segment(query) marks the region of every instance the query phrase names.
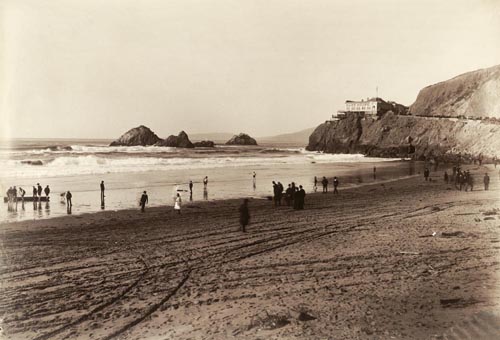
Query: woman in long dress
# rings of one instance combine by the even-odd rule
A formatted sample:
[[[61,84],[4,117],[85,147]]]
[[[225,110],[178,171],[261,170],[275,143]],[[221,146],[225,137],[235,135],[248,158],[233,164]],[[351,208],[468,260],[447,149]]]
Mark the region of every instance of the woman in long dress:
[[[181,206],[182,202],[181,197],[179,193],[177,193],[177,196],[175,200],[174,210],[176,210],[180,215],[181,211]]]

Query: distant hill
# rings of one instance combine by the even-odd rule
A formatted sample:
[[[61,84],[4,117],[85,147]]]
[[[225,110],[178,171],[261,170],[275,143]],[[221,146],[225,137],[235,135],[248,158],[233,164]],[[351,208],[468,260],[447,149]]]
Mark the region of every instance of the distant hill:
[[[308,128],[303,130],[291,133],[277,135],[275,136],[271,136],[256,138],[259,142],[270,143],[289,143],[303,145],[307,145],[309,141],[309,136],[311,135],[315,128]]]
[[[314,128],[310,128],[299,131],[291,133],[276,135],[274,136],[256,137],[257,142],[268,143],[293,144],[301,145],[306,146],[309,140],[309,137],[314,130]],[[190,139],[194,141],[209,140],[213,141],[219,144],[223,144],[230,139],[236,134],[234,133],[200,133],[196,134],[189,134]]]

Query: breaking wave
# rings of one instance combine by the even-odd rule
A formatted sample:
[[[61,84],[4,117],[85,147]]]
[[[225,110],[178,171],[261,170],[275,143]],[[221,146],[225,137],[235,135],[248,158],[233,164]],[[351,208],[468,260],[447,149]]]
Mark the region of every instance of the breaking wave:
[[[255,165],[325,163],[346,163],[392,161],[396,159],[367,158],[362,155],[326,154],[313,152],[301,151],[297,153],[255,156],[245,156],[245,157],[217,155],[210,157],[176,157],[164,158],[151,156],[115,157],[101,157],[97,155],[70,156],[64,155],[44,160],[43,165],[34,166],[23,160],[8,159],[0,169],[0,177],[20,177],[25,178],[47,176],[68,176],[113,173],[120,173],[175,170],[182,170],[212,168],[255,166]]]

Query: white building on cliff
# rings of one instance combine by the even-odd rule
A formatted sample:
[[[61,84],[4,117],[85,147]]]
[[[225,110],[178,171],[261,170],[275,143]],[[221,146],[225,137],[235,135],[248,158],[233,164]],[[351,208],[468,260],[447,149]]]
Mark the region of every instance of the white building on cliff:
[[[355,115],[365,117],[370,117],[375,118],[385,113],[385,112],[392,111],[397,114],[404,114],[409,109],[405,106],[394,102],[387,102],[382,99],[383,98],[375,97],[366,100],[356,101],[347,100],[345,103],[345,110],[339,110],[336,115],[332,115],[332,118],[337,119],[344,118],[349,115]]]

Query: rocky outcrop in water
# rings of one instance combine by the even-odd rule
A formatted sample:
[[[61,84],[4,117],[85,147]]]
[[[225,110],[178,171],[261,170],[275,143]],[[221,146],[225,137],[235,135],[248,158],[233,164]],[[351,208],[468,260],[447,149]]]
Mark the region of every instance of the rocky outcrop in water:
[[[419,115],[461,117],[477,118],[482,117],[500,118],[500,65],[463,74],[446,81],[425,87],[420,91],[414,104],[410,106],[409,114]]]
[[[186,132],[182,131],[176,136],[172,135],[167,138],[163,140],[161,140],[154,145],[159,146],[176,147],[180,148],[194,148],[194,144],[190,141],[188,136]]]
[[[21,164],[23,164],[38,166],[42,166],[43,164],[44,163],[40,160],[23,160],[22,159]]]
[[[494,118],[500,116],[500,66],[491,68],[465,74],[444,82],[424,88],[420,92],[415,103],[410,108],[410,115],[397,115],[390,111],[378,118],[364,118],[355,114],[348,114],[346,118],[336,121],[328,121],[318,126],[310,136],[307,150],[334,153],[360,153],[371,156],[390,157],[406,157],[411,156],[417,159],[433,158],[453,162],[457,157],[472,158],[482,156],[486,158],[500,157],[500,122]],[[453,118],[455,117],[471,117],[472,119]]]
[[[120,138],[112,142],[109,146],[146,146],[153,145],[161,140],[153,131],[147,127],[142,125],[132,129],[123,134]]]
[[[257,143],[255,139],[244,133],[240,133],[239,135],[235,135],[229,140],[224,144],[228,145],[257,145]]]
[[[210,141],[206,140],[208,141],[203,141],[195,142],[193,143],[195,147],[215,147],[215,143],[212,141]]]

